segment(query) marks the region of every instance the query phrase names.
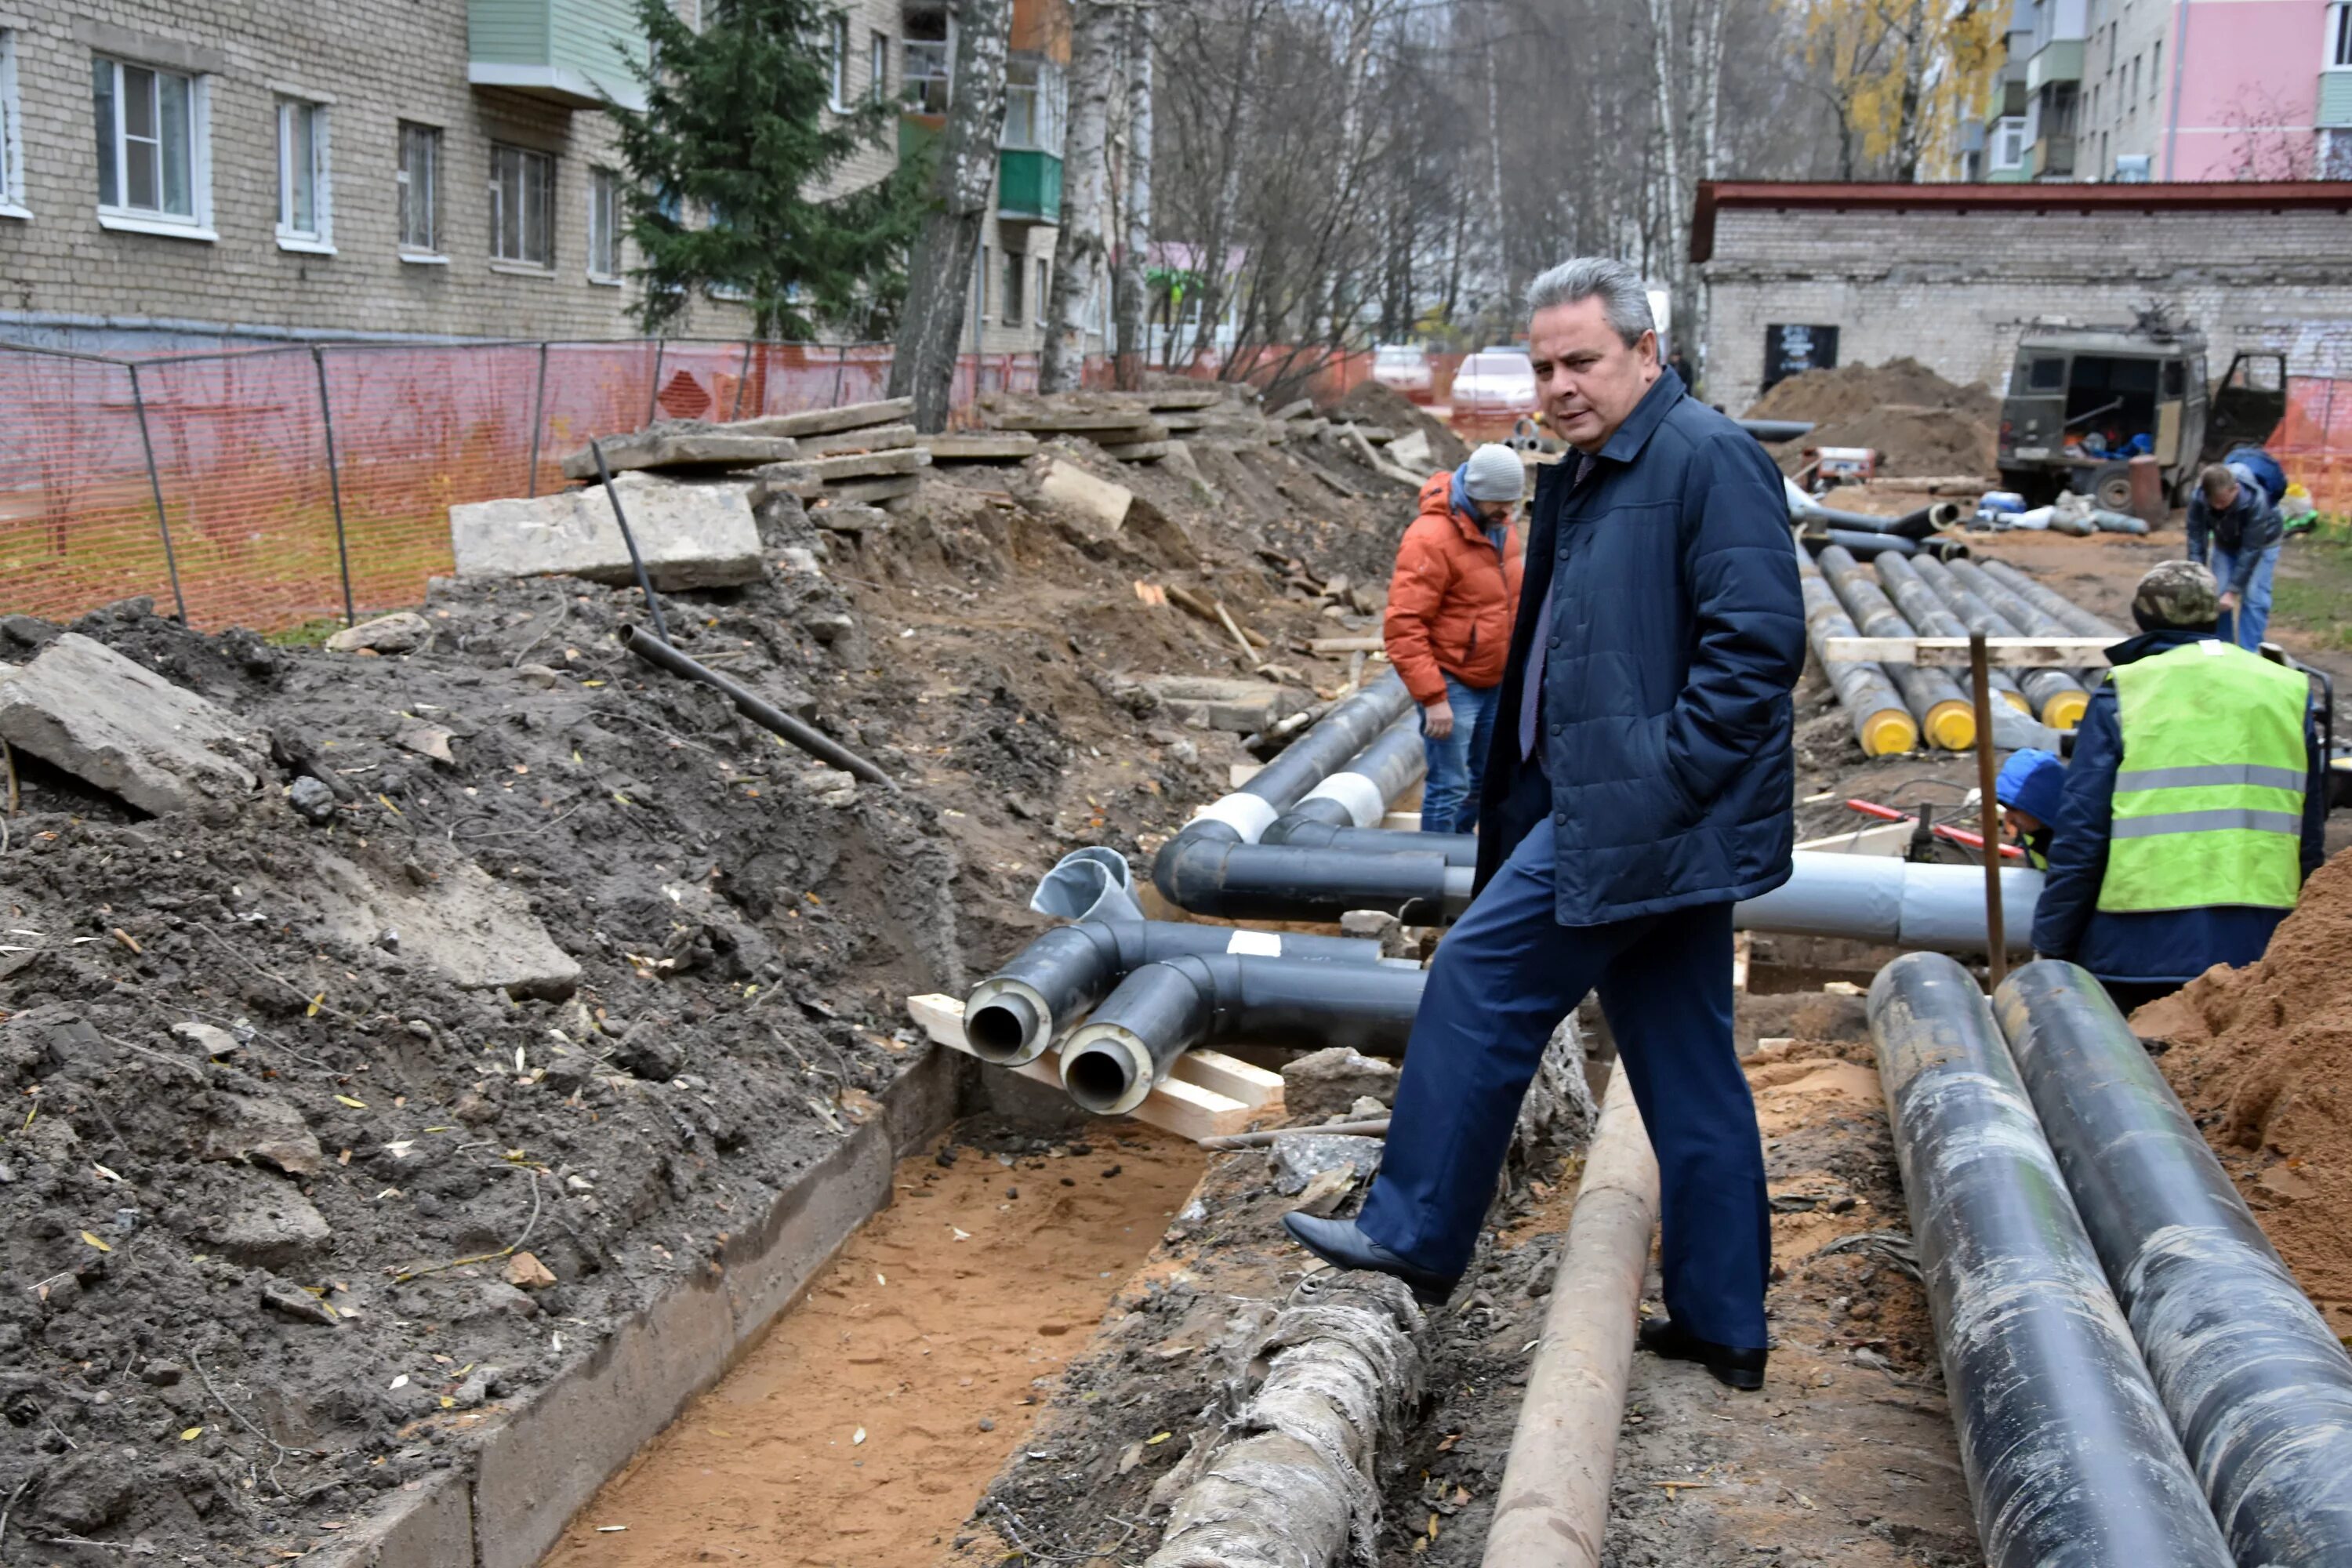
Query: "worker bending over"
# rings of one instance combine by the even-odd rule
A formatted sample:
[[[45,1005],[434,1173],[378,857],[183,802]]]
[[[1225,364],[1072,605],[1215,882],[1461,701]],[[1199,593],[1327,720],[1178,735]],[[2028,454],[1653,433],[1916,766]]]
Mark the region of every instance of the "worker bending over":
[[[2131,609],[2141,634],[2108,649],[2110,676],[2094,693],[2076,736],[2032,936],[2037,952],[2080,963],[2127,1010],[2189,982],[2214,964],[2252,964],[2324,855],[2325,779],[2305,676],[2217,637],[2221,594],[2212,574],[2190,562],[2169,562],[2153,568],[2138,584]]]
[[[2283,523],[2273,500],[2251,468],[2242,463],[2210,465],[2202,470],[2187,511],[2187,542],[2190,561],[2201,564],[2208,563],[2220,585],[2221,636],[2245,650],[2260,648],[2273,599],[2273,581],[2284,538]]]
[[[1546,271],[1529,287],[1530,355],[1550,426],[1575,451],[1538,473],[1517,622],[1500,688],[1500,721],[1482,789],[1476,897],[1437,951],[1410,1038],[1382,1165],[1357,1220],[1286,1215],[1291,1232],[1328,1263],[1397,1275],[1428,1302],[1448,1295],[1471,1258],[1528,1085],[1561,1019],[1596,986],[1661,1170],[1664,1317],[1643,1324],[1641,1342],[1655,1353],[1699,1361],[1731,1387],[1760,1388],[1769,1340],[1762,1304],[1769,1267],[1769,1217],[1758,1122],[1733,1039],[1732,903],[1780,886],[1791,874],[1793,760],[1790,692],[1805,658],[1803,606],[1781,476],[1758,444],[1664,368],[1642,278],[1618,260],[1580,258]]]
[[[1476,824],[1478,795],[1522,574],[1525,539],[1511,527],[1526,483],[1520,457],[1506,446],[1488,444],[1477,447],[1459,468],[1433,475],[1421,489],[1419,514],[1402,536],[1392,575],[1383,628],[1387,655],[1420,708],[1426,764],[1420,823],[1422,832],[1465,833]]]
[[[2005,760],[1996,781],[1996,799],[2000,807],[2004,838],[2018,845],[2033,868],[2046,868],[2065,778],[2065,765],[2056,754],[2040,749],[2020,749]]]

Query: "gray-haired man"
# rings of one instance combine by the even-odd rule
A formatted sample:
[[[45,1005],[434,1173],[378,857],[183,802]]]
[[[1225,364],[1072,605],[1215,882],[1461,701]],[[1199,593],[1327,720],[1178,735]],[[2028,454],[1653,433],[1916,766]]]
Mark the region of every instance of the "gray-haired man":
[[[1758,1126],[1732,1036],[1731,904],[1784,882],[1791,868],[1793,758],[1790,692],[1802,668],[1805,623],[1780,475],[1738,426],[1687,396],[1679,377],[1661,365],[1644,288],[1630,267],[1581,258],[1547,271],[1529,289],[1530,353],[1549,424],[1577,450],[1538,479],[1520,601],[1482,795],[1478,896],[1439,949],[1414,1026],[1381,1172],[1357,1221],[1286,1215],[1291,1232],[1328,1262],[1398,1274],[1427,1300],[1448,1293],[1469,1260],[1526,1087],[1559,1021],[1596,986],[1661,1168],[1665,1319],[1643,1325],[1643,1342],[1654,1352],[1699,1361],[1731,1387],[1759,1388],[1766,1362],[1769,1219]]]

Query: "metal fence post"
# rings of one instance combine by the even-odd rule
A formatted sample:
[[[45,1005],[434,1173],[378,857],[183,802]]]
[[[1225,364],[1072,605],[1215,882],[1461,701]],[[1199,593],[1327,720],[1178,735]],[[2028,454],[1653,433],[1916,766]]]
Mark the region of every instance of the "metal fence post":
[[[745,388],[749,383],[753,340],[746,339],[743,347],[743,356],[730,416],[730,421],[741,418],[741,405]]]
[[[847,353],[847,344],[843,344],[837,350],[836,375],[830,405],[836,408],[842,405]]]
[[[663,360],[666,350],[666,339],[657,338],[647,409],[644,423],[648,426],[654,423],[658,407]]]
[[[327,464],[334,517],[341,580],[347,626],[356,624],[350,570],[346,531],[326,374],[321,348],[314,344],[310,351],[316,372],[324,435]]]
[[[544,426],[544,399],[549,353],[549,344],[542,341],[539,345],[537,376],[530,447],[530,468],[526,493],[534,498],[537,493],[537,473],[541,452],[541,435]]]
[[[171,533],[142,391],[138,364],[134,363],[127,365],[146,467],[178,620],[184,627],[189,623]]]

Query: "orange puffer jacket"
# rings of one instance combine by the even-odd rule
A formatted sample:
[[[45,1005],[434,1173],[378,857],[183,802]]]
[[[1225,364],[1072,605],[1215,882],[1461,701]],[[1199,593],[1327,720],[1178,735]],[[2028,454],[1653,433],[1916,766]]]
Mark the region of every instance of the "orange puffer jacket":
[[[1383,629],[1386,651],[1416,701],[1427,705],[1446,696],[1441,670],[1475,688],[1495,687],[1503,677],[1521,584],[1525,539],[1523,528],[1515,523],[1499,553],[1475,517],[1457,511],[1451,504],[1452,472],[1434,474],[1420,489],[1420,512],[1403,535],[1392,576]]]

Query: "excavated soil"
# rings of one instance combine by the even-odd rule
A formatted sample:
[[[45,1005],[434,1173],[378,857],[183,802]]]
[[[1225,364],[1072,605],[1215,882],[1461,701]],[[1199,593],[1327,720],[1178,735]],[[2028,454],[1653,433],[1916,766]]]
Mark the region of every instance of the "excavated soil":
[[[1081,843],[1132,849],[1221,789],[1233,738],[1176,722],[1138,682],[1157,673],[1252,675],[1224,634],[1142,596],[1136,582],[1186,584],[1275,640],[1276,678],[1330,690],[1343,675],[1295,639],[1372,625],[1354,608],[1325,614],[1297,570],[1381,572],[1412,504],[1402,488],[1313,449],[1201,450],[1209,486],[1062,442],[1059,454],[1138,491],[1127,529],[1106,532],[1041,500],[1029,469],[935,472],[907,511],[812,520],[789,502],[761,513],[772,572],[751,587],[667,596],[677,644],[863,752],[908,786],[898,795],[816,768],[700,687],[652,672],[616,648],[614,629],[644,614],[632,593],[569,580],[434,585],[423,650],[379,658],[191,634],[134,602],[74,627],[268,731],[271,776],[242,807],[148,820],[21,752],[0,874],[0,1079],[16,1103],[0,1146],[0,1493],[11,1552],[78,1566],[142,1555],[263,1563],[324,1543],[384,1494],[465,1461],[467,1433],[597,1342],[605,1327],[719,1254],[732,1229],[842,1140],[925,1047],[899,1011],[908,993],[958,989],[1042,923],[1022,907],[1041,867]],[[514,996],[477,984],[478,951],[515,940],[538,969]],[[57,628],[17,616],[0,622],[0,658],[26,658]],[[284,792],[306,775],[335,797],[326,823],[306,823]],[[443,918],[456,902],[494,912],[471,928]]]
[[[1775,384],[1747,411],[1746,417],[1812,421],[1816,428],[1796,440],[1774,448],[1783,467],[1792,472],[1803,463],[1802,449],[1828,446],[1867,447],[1881,453],[1880,471],[1893,475],[1930,476],[1993,475],[1996,468],[1995,435],[1999,418],[1999,397],[1980,385],[1958,386],[1907,356],[1877,366],[1857,365],[1805,372]]]
[[[2237,971],[2217,966],[2178,994],[2143,1007],[2133,1016],[2133,1028],[2159,1049],[2158,1063],[2295,1276],[2341,1334],[2352,1335],[2352,857],[2331,858],[2305,885],[2299,906],[2279,927],[2262,963]]]

